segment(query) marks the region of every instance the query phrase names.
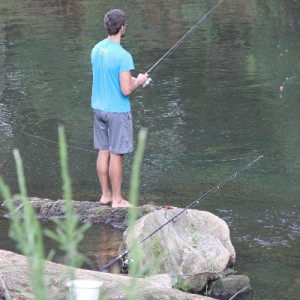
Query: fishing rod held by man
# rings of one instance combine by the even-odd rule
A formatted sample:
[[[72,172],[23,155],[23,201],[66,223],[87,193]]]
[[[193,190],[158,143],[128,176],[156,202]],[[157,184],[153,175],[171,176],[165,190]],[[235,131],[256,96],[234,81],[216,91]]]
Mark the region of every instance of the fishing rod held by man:
[[[170,54],[175,50],[175,49],[198,25],[204,21],[204,19],[218,7],[224,0],[220,0],[216,5],[212,7],[209,11],[198,20],[196,24],[191,27],[173,46],[151,67],[145,74],[148,74],[162,61]],[[152,83],[152,79],[149,77],[145,83],[144,82],[143,87],[145,87],[150,84]]]

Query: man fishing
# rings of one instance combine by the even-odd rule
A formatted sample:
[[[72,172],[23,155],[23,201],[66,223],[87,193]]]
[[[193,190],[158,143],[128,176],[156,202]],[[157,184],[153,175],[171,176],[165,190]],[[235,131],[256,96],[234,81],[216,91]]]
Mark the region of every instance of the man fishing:
[[[126,22],[125,13],[119,9],[114,9],[106,13],[104,20],[104,26],[108,34],[107,38],[97,43],[92,50],[91,57],[93,76],[92,94],[91,105],[94,110],[94,148],[99,150],[97,161],[97,171],[102,193],[100,200],[100,204],[110,204],[114,207],[129,207],[130,203],[122,198],[121,192],[122,178],[122,167],[124,154],[133,151],[133,128],[129,95],[146,82],[148,78],[148,74],[139,74],[136,78],[131,76],[131,71],[135,69],[131,54],[124,49],[121,45],[121,38],[125,36],[126,30]]]

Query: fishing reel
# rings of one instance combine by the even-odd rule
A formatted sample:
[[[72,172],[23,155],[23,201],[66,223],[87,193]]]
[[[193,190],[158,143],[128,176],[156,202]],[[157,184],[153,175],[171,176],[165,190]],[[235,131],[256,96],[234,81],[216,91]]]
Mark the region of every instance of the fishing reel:
[[[134,260],[128,256],[126,259],[123,259],[120,265],[120,266],[122,273],[128,273],[128,272],[130,265]]]
[[[144,88],[148,85],[153,83],[152,78],[149,77],[145,82],[143,85],[143,89]]]

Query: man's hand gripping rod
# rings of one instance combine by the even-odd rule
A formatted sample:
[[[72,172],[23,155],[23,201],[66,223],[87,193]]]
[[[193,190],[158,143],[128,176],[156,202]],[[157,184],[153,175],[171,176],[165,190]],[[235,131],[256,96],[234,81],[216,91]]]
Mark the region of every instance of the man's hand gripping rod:
[[[152,84],[153,80],[152,82],[152,78],[149,77],[145,82],[143,85],[143,87],[144,89],[147,85]],[[145,73],[145,74],[149,74],[147,73],[149,72]]]

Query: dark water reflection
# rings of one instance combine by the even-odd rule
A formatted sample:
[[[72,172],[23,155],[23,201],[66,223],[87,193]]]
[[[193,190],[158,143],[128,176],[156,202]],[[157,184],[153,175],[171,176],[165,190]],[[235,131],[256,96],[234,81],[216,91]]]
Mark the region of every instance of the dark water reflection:
[[[253,299],[297,299],[296,283],[300,276],[299,183],[299,125],[300,10],[299,1],[292,0],[262,1],[225,0],[178,48],[151,73],[154,85],[137,91],[131,98],[136,135],[141,125],[150,128],[141,178],[141,204],[148,203],[186,206],[215,185],[262,153],[265,158],[245,173],[203,201],[197,208],[210,211],[223,218],[230,226],[233,242],[237,252],[237,270],[250,276],[254,292]],[[69,159],[75,200],[98,200],[99,190],[95,168],[96,153],[92,147],[92,113],[90,106],[91,71],[90,66],[90,50],[97,41],[105,36],[102,26],[103,14],[112,7],[119,7],[127,11],[129,25],[122,45],[134,55],[136,72],[147,70],[214,5],[217,1],[129,1],[125,3],[118,1],[29,1],[1,0],[0,8],[0,172],[14,192],[18,192],[12,149],[19,148],[23,157],[29,195],[56,199],[62,197],[57,145],[57,126],[64,123],[69,145]],[[87,234],[82,250],[97,265],[114,255],[121,232],[95,226]],[[0,218],[1,229],[0,248],[13,249],[13,244],[7,240],[7,220]],[[128,155],[125,160],[124,195],[127,196],[133,155]],[[284,88],[282,92],[278,89],[281,84]]]
[[[94,270],[96,270],[105,265],[117,256],[119,255],[118,250],[122,240],[123,231],[109,227],[101,226],[93,226],[87,230],[84,238],[79,247],[79,252],[83,254],[83,268]],[[7,219],[3,218],[1,213],[0,226],[1,226],[0,239],[0,249],[4,249],[10,251],[19,252],[11,238],[7,237],[7,235],[9,228],[9,223]],[[59,263],[65,263],[66,260],[65,253],[61,251],[56,243],[46,236],[44,236],[45,250],[47,256],[51,250],[55,249],[55,255],[52,261]],[[50,230],[55,231],[55,224],[50,221],[41,221],[42,227]]]

